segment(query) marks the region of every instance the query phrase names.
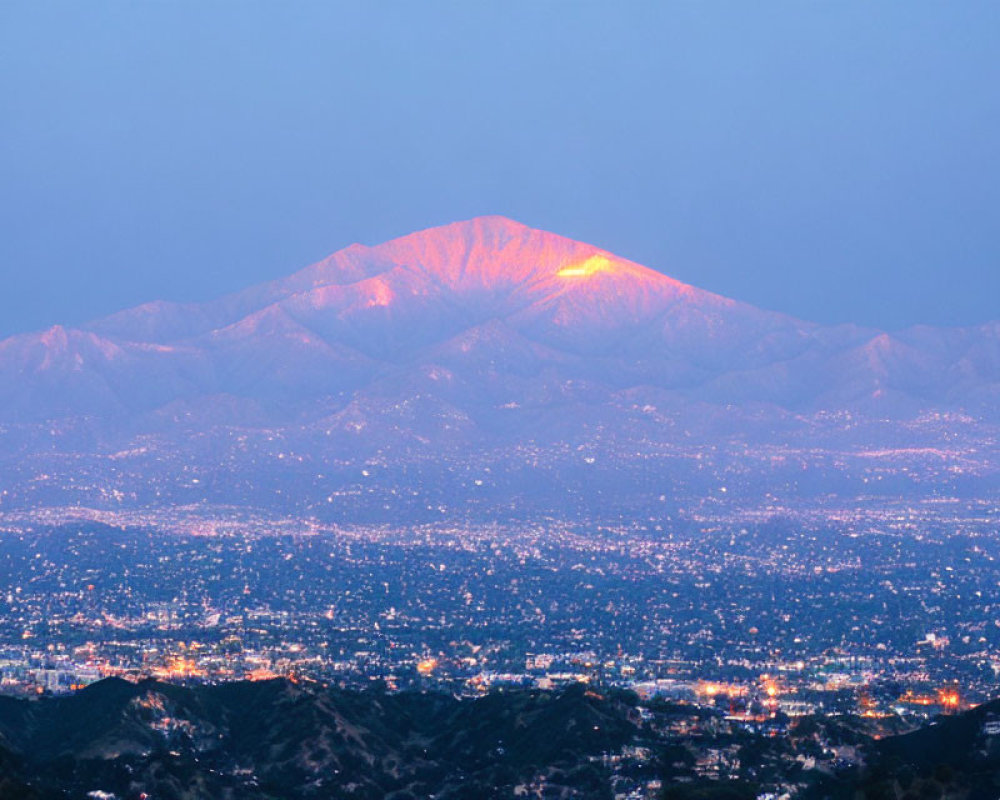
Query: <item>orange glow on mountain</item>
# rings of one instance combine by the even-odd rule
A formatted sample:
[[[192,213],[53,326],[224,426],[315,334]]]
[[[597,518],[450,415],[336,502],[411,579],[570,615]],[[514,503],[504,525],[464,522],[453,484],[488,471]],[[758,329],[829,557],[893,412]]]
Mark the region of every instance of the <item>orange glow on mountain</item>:
[[[581,262],[572,264],[561,269],[556,273],[557,277],[585,277],[590,276],[599,272],[610,271],[614,269],[614,264],[610,259],[602,255],[594,255]]]

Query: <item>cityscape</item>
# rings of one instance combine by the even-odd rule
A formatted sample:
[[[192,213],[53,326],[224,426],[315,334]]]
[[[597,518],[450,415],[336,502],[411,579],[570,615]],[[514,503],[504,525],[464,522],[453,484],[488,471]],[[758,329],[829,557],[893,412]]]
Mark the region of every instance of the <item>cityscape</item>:
[[[205,759],[205,745],[189,730],[192,712],[172,711],[157,686],[209,687],[220,684],[299,685],[313,692],[439,694],[474,703],[497,695],[570,697],[586,686],[586,703],[606,704],[628,735],[581,747],[574,759],[588,768],[573,778],[536,766],[511,778],[510,791],[587,796],[583,773],[620,797],[659,797],[667,786],[727,781],[763,794],[812,796],[847,786],[881,740],[988,704],[1000,694],[1000,583],[996,579],[998,503],[938,498],[915,503],[896,500],[851,513],[831,508],[712,509],[680,520],[612,525],[587,520],[500,524],[330,525],[320,521],[206,506],[162,512],[98,512],[77,507],[4,515],[0,572],[7,593],[0,601],[0,691],[12,697],[60,699],[124,680],[135,686],[137,709],[152,703],[152,725],[177,752]],[[253,798],[266,768],[219,773],[224,784]],[[390,784],[376,782],[335,796],[380,796]],[[983,722],[978,736],[1000,735],[1000,715],[994,729]]]
[[[1000,800],[1000,139],[1000,5],[986,3],[574,2],[89,2],[2,0],[0,13],[0,675],[0,800]]]
[[[198,510],[177,527],[177,515],[85,513],[78,509],[53,510],[37,519],[5,517],[5,546],[0,562],[6,594],[2,599],[2,687],[8,693],[65,692],[107,676],[216,680],[296,675],[356,688],[378,679],[394,689],[437,686],[459,694],[476,694],[499,684],[548,688],[575,681],[598,682],[688,701],[710,698],[778,696],[783,709],[801,714],[830,709],[926,716],[950,696],[964,707],[990,699],[1000,667],[1000,586],[996,579],[998,505],[977,501],[940,500],[911,506],[899,503],[846,518],[824,519],[813,510],[771,516],[743,513],[658,525],[617,526],[549,520],[530,525],[333,526],[314,521]]]

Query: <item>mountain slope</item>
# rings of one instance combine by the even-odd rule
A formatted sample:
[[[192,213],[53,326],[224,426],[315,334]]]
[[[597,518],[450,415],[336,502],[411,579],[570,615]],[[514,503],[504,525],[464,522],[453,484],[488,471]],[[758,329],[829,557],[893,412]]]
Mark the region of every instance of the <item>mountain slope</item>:
[[[650,384],[716,403],[768,402],[792,410],[868,403],[885,395],[907,413],[918,407],[980,405],[995,398],[1000,368],[1000,334],[996,325],[962,331],[914,330],[897,337],[848,326],[826,329],[719,297],[598,249],[494,216],[411,234],[375,247],[352,246],[290,276],[201,305],[151,303],[93,323],[81,331],[53,330],[0,343],[0,373],[6,380],[0,398],[0,420],[157,410],[179,400],[220,394],[307,407],[333,393],[359,391],[386,376],[442,366],[477,380],[485,368],[517,375],[551,369],[559,380],[590,379],[618,389]]]
[[[555,768],[574,769],[578,781],[603,775],[600,771],[578,769],[592,756],[619,748],[639,732],[628,717],[629,707],[617,698],[599,696],[577,685],[559,693],[512,691],[466,702],[444,694],[357,692],[278,680],[184,687],[147,680],[137,684],[108,678],[72,696],[27,701],[0,697],[0,792],[5,780],[15,785],[10,797],[76,797],[97,789],[124,797],[225,797],[263,798],[429,796],[514,796],[514,786],[544,772],[557,787]]]
[[[86,457],[98,488],[127,465],[103,461],[118,452],[161,452],[157,472],[171,459],[218,476],[253,469],[238,481],[257,485],[273,478],[269,441],[294,441],[300,465],[318,464],[310,480],[322,480],[341,465],[374,458],[401,465],[415,459],[502,458],[521,448],[606,448],[617,459],[644,459],[644,452],[676,449],[679,435],[711,448],[733,437],[768,445],[797,440],[839,450],[862,438],[855,423],[839,428],[830,422],[842,414],[884,426],[864,443],[877,450],[914,436],[910,422],[923,419],[921,441],[949,452],[978,425],[967,447],[992,462],[1000,413],[1000,322],[966,329],[915,328],[894,335],[850,325],[823,327],[720,297],[594,247],[497,217],[483,217],[414,233],[374,247],[353,245],[291,275],[204,304],[149,303],[73,330],[59,328],[0,341],[0,476],[34,494],[38,475],[53,477],[65,495],[71,460]],[[119,491],[139,496],[138,473]]]

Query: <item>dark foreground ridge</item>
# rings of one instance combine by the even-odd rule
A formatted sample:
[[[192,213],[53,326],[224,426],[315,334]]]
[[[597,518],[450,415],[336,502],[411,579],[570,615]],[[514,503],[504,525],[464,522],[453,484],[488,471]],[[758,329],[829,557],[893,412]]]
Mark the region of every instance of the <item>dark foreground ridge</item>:
[[[586,757],[617,750],[637,732],[626,703],[576,686],[560,693],[518,691],[462,701],[444,694],[355,692],[281,679],[186,687],[148,681],[135,684],[108,678],[76,694],[33,701],[0,698],[0,798],[115,797],[185,798],[414,797],[467,797],[510,796],[514,785],[543,772],[554,787],[572,787],[585,796],[597,796],[601,773]]]
[[[654,700],[640,705],[634,693],[572,685],[559,692],[501,690],[470,700],[439,693],[355,691],[284,679],[182,687],[150,680],[137,683],[111,678],[71,695],[31,700],[0,698],[0,799],[95,798],[99,800],[237,798],[276,800],[298,798],[610,798],[616,796],[678,800],[746,800],[782,794],[806,800],[825,798],[909,798],[974,800],[996,796],[1000,774],[999,700],[903,735],[881,737],[895,725],[845,715],[774,718],[754,724],[723,724],[723,710]]]
[[[1000,796],[1000,701],[993,701],[954,717],[943,718],[928,726],[904,735],[888,738],[876,744],[870,766],[860,782],[866,798],[954,798],[958,800],[983,800]]]

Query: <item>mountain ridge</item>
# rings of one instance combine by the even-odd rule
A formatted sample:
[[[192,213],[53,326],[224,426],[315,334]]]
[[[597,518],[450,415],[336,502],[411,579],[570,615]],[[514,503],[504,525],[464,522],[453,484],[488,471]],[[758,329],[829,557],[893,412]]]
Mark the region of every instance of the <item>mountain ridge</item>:
[[[232,471],[250,445],[268,450],[276,438],[295,442],[304,463],[326,464],[314,481],[359,460],[380,459],[389,464],[477,458],[517,463],[524,448],[550,448],[550,466],[575,449],[607,448],[620,463],[642,464],[648,452],[675,452],[681,440],[725,450],[823,440],[817,454],[863,439],[865,451],[889,451],[921,422],[921,440],[949,453],[976,428],[968,450],[994,464],[1000,409],[1000,322],[961,330],[920,327],[894,334],[853,325],[820,326],[703,291],[590,245],[491,216],[420,231],[374,246],[352,245],[291,275],[201,304],[146,303],[76,329],[59,327],[0,341],[0,449],[0,473],[34,493],[38,476],[64,475],[75,458],[92,460],[96,488],[120,482],[120,463],[107,461],[111,454],[153,448],[165,461],[184,458],[183,470]],[[246,463],[243,484],[259,485],[278,468],[264,456]],[[143,495],[137,472],[124,495]]]
[[[255,362],[282,363],[290,392],[311,386],[303,375],[291,376],[297,358],[302,360],[300,372],[330,371],[339,377],[317,383],[328,390],[356,387],[384,373],[384,366],[418,362],[481,328],[519,342],[521,347],[574,358],[618,357],[628,362],[618,373],[626,375],[635,364],[657,362],[654,382],[671,388],[713,384],[707,399],[722,402],[743,373],[770,368],[770,374],[754,377],[769,402],[796,407],[796,392],[775,393],[791,369],[800,381],[824,368],[811,362],[839,359],[851,377],[863,375],[867,382],[854,393],[877,398],[895,375],[916,372],[915,385],[934,383],[935,364],[920,366],[929,354],[958,367],[961,376],[986,377],[1000,365],[1000,324],[942,331],[925,327],[894,335],[851,325],[825,327],[754,307],[691,286],[587,244],[524,226],[502,217],[485,217],[419,231],[370,248],[356,243],[290,275],[201,304],[147,303],[71,330],[56,326],[42,333],[17,335],[0,343],[0,369],[20,375],[91,371],[89,394],[122,382],[151,384],[148,372],[164,375],[174,388],[124,406],[143,406],[231,388],[229,377]],[[246,391],[246,382],[235,381],[236,395]],[[262,386],[263,376],[251,377],[249,383]]]
[[[681,292],[694,291],[727,305],[736,302],[691,287],[667,276],[588,245],[495,216],[483,217],[415,232],[373,247],[354,244],[289,275],[200,304],[180,304],[155,301],[87,323],[81,328],[128,339],[122,326],[134,323],[135,317],[195,312],[200,309],[215,309],[222,318],[214,327],[224,327],[244,316],[282,302],[301,302],[314,293],[331,295],[355,287],[373,305],[386,305],[388,300],[384,274],[397,269],[397,277],[409,281],[420,275],[449,290],[530,290],[540,282],[549,292],[559,288],[551,285],[553,276],[595,256],[609,262],[589,274],[600,273],[612,266],[646,281]],[[506,252],[517,246],[533,245],[531,260]],[[164,341],[177,340],[176,334],[159,335]],[[502,264],[517,271],[512,273],[499,268]]]

